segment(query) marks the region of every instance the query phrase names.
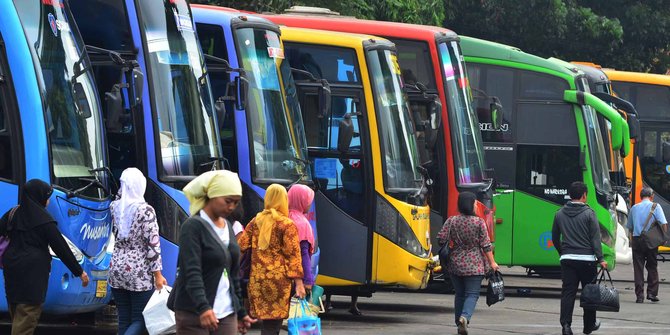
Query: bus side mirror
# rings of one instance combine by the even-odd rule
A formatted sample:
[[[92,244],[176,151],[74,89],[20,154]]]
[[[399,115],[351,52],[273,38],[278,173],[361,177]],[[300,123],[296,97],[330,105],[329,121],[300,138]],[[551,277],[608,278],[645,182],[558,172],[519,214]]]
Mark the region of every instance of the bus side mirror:
[[[123,101],[120,88],[118,84],[115,84],[110,91],[105,93],[106,109],[106,117],[105,122],[106,128],[108,132],[120,132],[122,129],[122,125],[120,121],[123,110]]]
[[[439,97],[436,96],[434,100],[431,102],[430,106],[430,110],[429,114],[430,118],[430,128],[435,131],[439,130],[441,126],[442,122],[441,116],[443,115],[441,114],[442,108],[442,104],[439,98]]]
[[[223,125],[226,117],[226,110],[225,101],[223,97],[219,97],[216,101],[214,105],[214,111],[217,118],[217,120],[219,127],[218,129],[223,129]]]
[[[337,150],[342,154],[348,152],[353,138],[354,132],[353,122],[352,122],[350,113],[345,114],[343,119],[339,121],[338,128],[338,139]]]
[[[246,102],[247,82],[241,76],[237,76],[234,81],[235,85],[235,108],[238,110],[244,110],[246,107]]]
[[[637,139],[640,135],[640,124],[639,120],[636,115],[632,114],[628,114],[627,116],[627,120],[629,128],[630,139]]]
[[[138,68],[134,68],[131,73],[132,79],[132,85],[134,94],[133,95],[132,107],[135,107],[141,104],[142,100],[143,93],[144,75],[142,71]]]
[[[583,171],[585,171],[587,170],[586,161],[586,148],[584,147],[581,148],[579,159],[579,165]]]
[[[663,141],[661,145],[662,147],[662,159],[664,163],[666,163],[670,162],[670,142]]]
[[[92,116],[90,107],[86,93],[82,84],[77,81],[73,86],[73,90],[75,102],[79,112],[81,116],[85,118],[89,118]]]
[[[331,107],[331,102],[332,98],[331,91],[329,84],[326,80],[322,80],[322,86],[318,89],[319,101],[319,112],[318,117],[323,118],[327,117],[330,113]]]
[[[499,99],[496,97],[491,97],[492,101],[489,108],[491,115],[491,120],[494,130],[500,130],[502,126],[503,108],[502,104],[501,104]]]

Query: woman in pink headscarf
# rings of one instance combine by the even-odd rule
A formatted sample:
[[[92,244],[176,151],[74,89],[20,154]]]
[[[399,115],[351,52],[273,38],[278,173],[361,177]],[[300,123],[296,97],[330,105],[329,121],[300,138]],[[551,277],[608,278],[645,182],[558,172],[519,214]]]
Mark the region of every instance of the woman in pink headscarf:
[[[289,217],[297,227],[302,259],[303,275],[303,283],[307,291],[311,290],[315,280],[312,274],[311,267],[311,256],[314,252],[314,235],[310,224],[305,214],[309,211],[314,198],[314,191],[305,185],[297,184],[291,187],[288,192],[289,208]]]

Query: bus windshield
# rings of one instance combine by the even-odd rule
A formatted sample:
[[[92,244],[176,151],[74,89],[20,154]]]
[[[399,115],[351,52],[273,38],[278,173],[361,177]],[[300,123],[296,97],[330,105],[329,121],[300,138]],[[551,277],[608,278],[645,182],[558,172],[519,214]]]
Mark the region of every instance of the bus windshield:
[[[596,189],[598,192],[608,194],[612,192],[607,158],[605,151],[606,147],[601,134],[602,129],[599,124],[598,117],[595,111],[591,106],[583,105],[582,108],[584,113],[585,123],[589,148],[592,164],[591,168]],[[590,90],[585,78],[581,77],[580,81],[581,87],[585,92],[590,93]]]
[[[306,141],[304,137],[304,131],[299,135],[297,126],[303,127],[299,109],[289,112],[284,96],[281,89],[284,82],[291,81],[290,68],[281,72],[289,72],[289,76],[282,78],[279,73],[279,66],[288,67],[288,63],[284,61],[284,52],[277,33],[264,29],[242,28],[235,31],[235,39],[247,80],[249,84],[246,101],[247,101],[246,112],[249,123],[249,132],[253,155],[253,175],[256,180],[284,183],[290,183],[308,173],[308,168],[299,162],[306,159]],[[291,86],[295,95],[295,85]]]
[[[485,162],[479,122],[472,106],[472,100],[469,92],[470,88],[466,75],[465,66],[458,42],[441,42],[438,47],[442,64],[442,72],[444,83],[445,94],[447,98],[447,107],[452,138],[452,148],[457,171],[457,181],[460,186],[475,183],[480,183],[484,181]]]
[[[198,44],[189,7],[185,0],[137,0],[136,4],[141,10],[142,30],[146,44],[147,68],[152,103],[160,140],[156,143],[160,150],[162,165],[160,172],[163,176],[195,176],[209,169],[217,167],[218,150],[212,112],[213,106],[208,78],[204,68],[204,58]]]
[[[93,176],[90,170],[103,167],[105,163],[102,138],[99,102],[91,73],[84,70],[90,67],[83,42],[65,1],[31,1],[15,0],[15,5],[25,31],[34,61],[44,104],[54,180],[55,185],[72,190],[89,183],[80,178]],[[100,198],[104,196],[101,190],[93,189],[82,195]]]
[[[408,101],[404,93],[400,70],[395,53],[390,50],[374,50],[366,52],[375,101],[375,108],[383,160],[385,190],[390,193],[402,193],[415,192],[420,186],[421,179],[418,168],[419,160],[412,122],[410,118]]]

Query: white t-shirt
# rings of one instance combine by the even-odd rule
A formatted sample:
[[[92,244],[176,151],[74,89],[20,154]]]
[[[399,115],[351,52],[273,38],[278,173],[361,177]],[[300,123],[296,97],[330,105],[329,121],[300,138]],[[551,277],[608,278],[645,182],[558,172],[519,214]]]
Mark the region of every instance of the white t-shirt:
[[[233,224],[233,231],[236,236],[240,233],[244,231],[244,227],[239,221],[235,221]]]
[[[230,294],[230,282],[228,277],[229,275],[225,268],[224,271],[219,282],[213,308],[213,311],[217,319],[222,319],[229,315],[234,313],[233,303]],[[216,226],[203,210],[200,210],[200,216],[210,224],[221,240],[226,247],[230,244],[230,235],[228,227],[220,228]]]

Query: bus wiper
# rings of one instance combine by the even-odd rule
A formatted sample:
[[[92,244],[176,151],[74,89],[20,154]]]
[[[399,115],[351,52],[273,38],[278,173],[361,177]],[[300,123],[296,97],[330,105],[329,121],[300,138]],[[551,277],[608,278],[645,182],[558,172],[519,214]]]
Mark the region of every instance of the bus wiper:
[[[288,188],[300,182],[307,176],[306,172],[307,168],[311,165],[311,161],[305,160],[301,158],[293,156],[288,160],[284,160],[281,165],[286,169],[292,170],[296,168],[296,163],[301,167],[299,177],[293,182],[288,186]]]
[[[121,188],[120,187],[111,169],[107,166],[97,168],[88,170],[90,174],[91,173],[95,175],[95,173],[99,172],[103,172],[107,174],[107,176],[112,182],[114,186],[117,191]],[[107,192],[111,194],[113,193],[109,192]]]
[[[224,157],[209,157],[209,161],[204,163],[200,163],[200,167],[204,167],[209,165],[213,166],[211,168],[212,171],[217,170],[217,168],[216,164],[219,162],[223,163],[223,169],[226,169],[227,166],[229,170],[230,169],[230,165],[228,159]]]
[[[417,192],[410,196],[413,199],[421,199],[430,193],[430,186],[432,186],[433,182],[432,178],[430,177],[427,169],[423,165],[418,165],[417,168],[421,175],[421,186]]]
[[[103,184],[96,178],[79,178],[77,179],[84,182],[88,182],[88,184],[83,187],[80,188],[72,191],[68,191],[66,195],[68,199],[78,196],[85,191],[92,187],[95,187],[103,190],[109,194],[109,192]]]

